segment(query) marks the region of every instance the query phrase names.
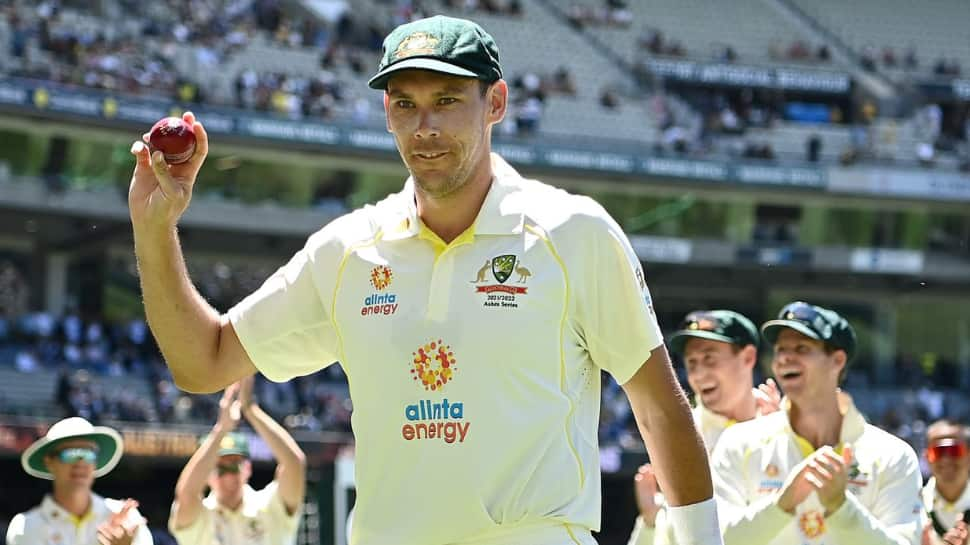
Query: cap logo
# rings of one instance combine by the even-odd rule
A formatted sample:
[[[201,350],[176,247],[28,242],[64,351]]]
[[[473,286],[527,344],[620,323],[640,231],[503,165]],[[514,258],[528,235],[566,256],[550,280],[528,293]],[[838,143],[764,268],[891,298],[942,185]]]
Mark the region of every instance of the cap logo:
[[[236,446],[234,438],[228,436],[224,436],[220,443],[220,448],[225,449],[230,449]]]
[[[440,41],[439,39],[425,32],[415,32],[401,41],[394,53],[395,59],[400,59],[418,55],[432,55],[436,53],[436,49]]]

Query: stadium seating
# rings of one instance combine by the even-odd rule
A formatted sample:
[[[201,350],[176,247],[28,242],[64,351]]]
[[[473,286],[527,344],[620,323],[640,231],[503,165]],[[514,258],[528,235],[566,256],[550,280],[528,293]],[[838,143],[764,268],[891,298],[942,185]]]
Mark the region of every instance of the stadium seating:
[[[894,46],[897,55],[901,55],[905,47],[914,46],[924,69],[931,67],[934,60],[940,58],[955,59],[965,67],[970,67],[970,43],[967,39],[967,3],[960,0],[939,0],[930,4],[903,0],[865,1],[842,2],[838,0],[791,0],[803,11],[840,37],[843,42],[858,53],[869,47],[881,51],[884,46]]]
[[[665,40],[679,42],[686,51],[687,58],[715,59],[725,47],[729,46],[736,52],[739,62],[764,64],[776,61],[770,57],[773,48],[786,47],[796,40],[810,41],[810,37],[803,34],[800,28],[781,15],[765,0],[741,0],[713,7],[711,3],[703,0],[635,0],[627,3],[632,15],[633,24],[625,28],[602,26],[593,27],[589,31],[598,35],[626,58],[632,61],[642,58],[645,53],[637,44],[637,39],[650,29],[661,31]],[[596,9],[604,4],[603,0],[571,0],[567,2],[555,2],[567,11],[572,4]]]

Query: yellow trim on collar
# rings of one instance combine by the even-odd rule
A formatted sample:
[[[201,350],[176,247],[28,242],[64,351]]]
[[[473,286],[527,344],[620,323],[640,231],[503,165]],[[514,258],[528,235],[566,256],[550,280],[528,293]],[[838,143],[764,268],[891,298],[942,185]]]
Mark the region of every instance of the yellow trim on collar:
[[[465,244],[469,244],[473,242],[475,234],[475,223],[470,226],[450,243],[446,243],[435,233],[422,222],[419,219],[418,224],[419,226],[418,237],[431,243],[434,249],[436,258],[441,256],[442,253],[449,248],[453,248]]]
[[[94,517],[94,510],[92,505],[85,514],[79,516],[69,513],[71,522],[73,523],[76,528],[80,528]]]
[[[812,454],[816,450],[808,440],[800,436],[793,431],[793,435],[797,446],[798,446],[803,458],[806,458]],[[835,446],[835,452],[840,455],[842,454],[843,443],[840,442],[839,444]]]

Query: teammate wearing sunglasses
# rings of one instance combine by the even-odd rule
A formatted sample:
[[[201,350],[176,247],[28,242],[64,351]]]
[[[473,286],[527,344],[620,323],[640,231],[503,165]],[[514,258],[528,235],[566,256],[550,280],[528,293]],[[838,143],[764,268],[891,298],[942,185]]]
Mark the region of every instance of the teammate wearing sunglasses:
[[[922,482],[914,449],[900,439],[866,422],[849,397],[838,387],[856,350],[856,337],[852,326],[835,311],[796,301],[784,307],[777,318],[762,325],[762,336],[774,349],[772,370],[785,395],[780,412],[730,427],[722,435],[712,455],[712,469],[719,512],[724,526],[724,545],[915,545],[919,543],[920,519],[919,490]]]
[[[244,544],[249,545],[295,545],[305,492],[305,455],[290,435],[255,403],[252,396],[253,376],[227,387],[220,402],[220,413],[216,424],[180,474],[168,526],[180,545]],[[257,492],[248,485],[252,471],[249,456],[248,442],[243,434],[234,431],[243,415],[269,447],[278,463],[274,480]],[[212,492],[203,500],[202,494],[207,483]]]
[[[670,352],[681,357],[687,372],[687,379],[694,393],[695,406],[692,411],[694,423],[704,440],[708,453],[712,451],[720,436],[730,425],[774,412],[779,409],[780,395],[772,378],[757,388],[753,388],[753,371],[756,364],[760,335],[755,325],[746,317],[731,310],[697,310],[686,315],[676,332],[671,335],[669,342]],[[666,508],[657,493],[657,479],[650,463],[640,467],[634,480],[639,513],[628,545],[674,545],[676,541],[666,517]]]
[[[923,503],[928,519],[924,527],[922,545],[964,545],[967,541],[966,523],[970,523],[970,446],[970,430],[965,426],[951,420],[941,419],[930,425],[927,430],[925,455],[932,473],[932,477],[923,489]]]
[[[56,422],[44,436],[25,450],[21,458],[22,466],[27,473],[35,477],[53,481],[53,492],[45,496],[40,505],[26,512],[16,515],[9,525],[6,537],[6,545],[152,545],[153,541],[144,519],[138,511],[136,501],[103,498],[92,491],[94,480],[109,473],[119,462],[123,452],[122,437],[112,428],[93,426],[84,418],[74,417]]]

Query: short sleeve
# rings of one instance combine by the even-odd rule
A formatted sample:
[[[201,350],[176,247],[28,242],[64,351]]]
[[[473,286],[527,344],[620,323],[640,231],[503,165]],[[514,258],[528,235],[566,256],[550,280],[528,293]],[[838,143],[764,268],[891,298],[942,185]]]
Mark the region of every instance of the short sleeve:
[[[287,513],[285,504],[278,492],[278,483],[272,480],[261,492],[265,499],[266,503],[266,510],[274,525],[287,535],[295,535],[297,531],[301,518],[302,512],[302,505],[298,506],[296,510],[291,514]]]
[[[15,516],[11,521],[8,526],[5,540],[7,545],[24,545],[24,537],[26,522],[25,514],[21,513]]]
[[[312,373],[338,360],[338,340],[330,315],[335,273],[343,256],[332,241],[326,241],[325,229],[310,239],[305,247],[293,256],[291,260],[267,279],[260,288],[229,310],[228,316],[245,350],[259,371],[269,379],[279,382]]]
[[[602,216],[583,218],[579,237],[586,240],[577,250],[581,253],[573,257],[583,275],[575,280],[577,288],[577,322],[587,350],[594,364],[610,373],[620,385],[626,383],[650,356],[652,350],[663,344],[662,335],[653,310],[651,298],[640,263],[626,236],[615,222],[600,206],[596,205]]]
[[[203,506],[195,520],[189,525],[178,530],[175,525],[174,518],[170,516],[168,524],[168,530],[180,545],[193,545],[205,543],[207,538],[210,538],[212,524],[211,515],[211,511]]]

